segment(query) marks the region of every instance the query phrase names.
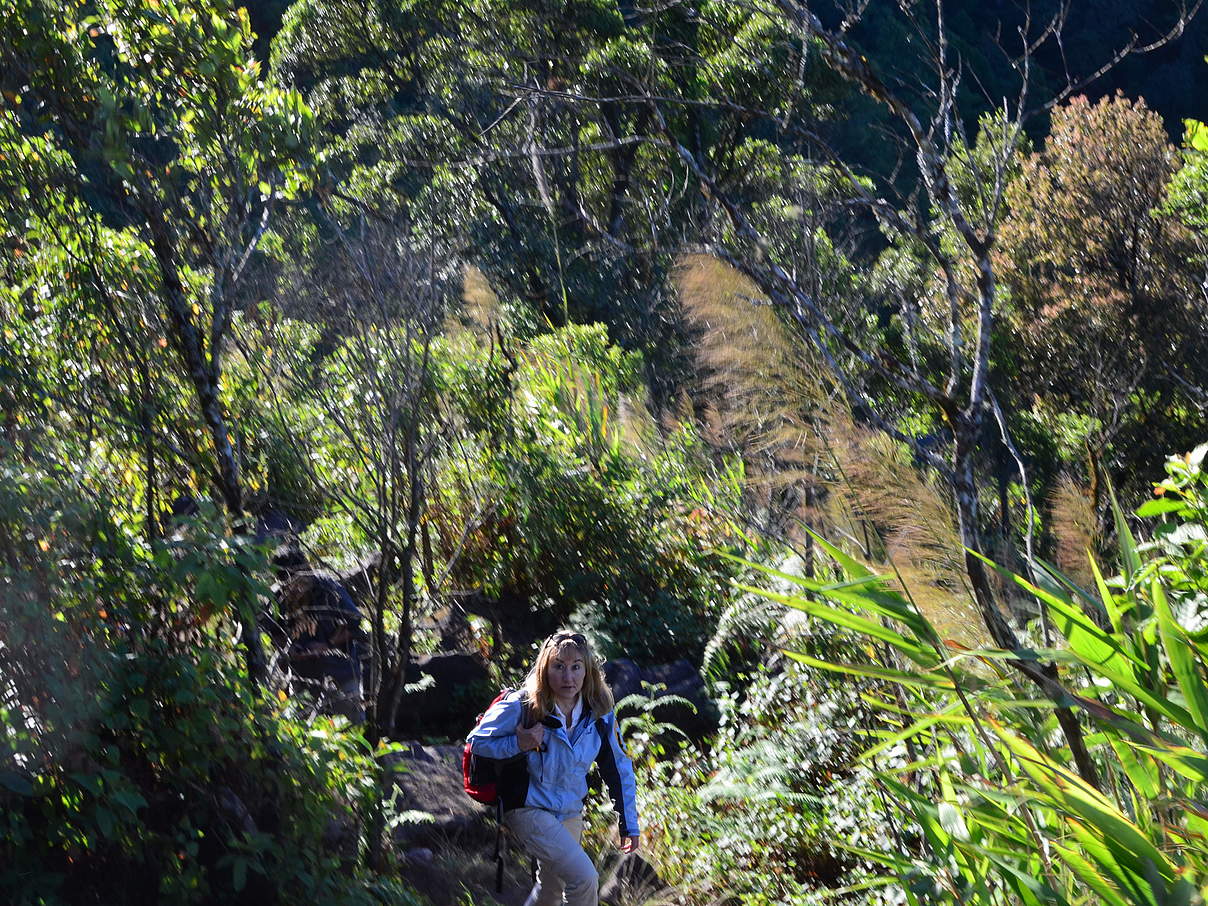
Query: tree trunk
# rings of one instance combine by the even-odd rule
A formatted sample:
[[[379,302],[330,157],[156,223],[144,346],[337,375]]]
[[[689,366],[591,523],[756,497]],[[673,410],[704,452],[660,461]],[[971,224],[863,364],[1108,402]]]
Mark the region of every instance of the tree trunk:
[[[408,430],[406,450],[406,465],[409,483],[409,494],[407,516],[407,541],[400,565],[403,590],[403,610],[396,649],[398,678],[391,692],[387,711],[390,728],[394,726],[405,683],[406,668],[411,655],[415,595],[415,567],[417,539],[424,495],[423,480],[420,470],[418,451],[419,442],[416,427],[413,423]]]
[[[162,211],[153,199],[142,197],[139,201],[151,235],[151,244],[161,275],[161,298],[168,316],[176,346],[181,355],[196,395],[202,419],[210,436],[218,467],[220,489],[228,515],[236,518],[244,513],[240,474],[219,393],[219,376],[216,363],[207,364],[202,335],[193,320],[187,294],[178,270],[178,253],[173,236]],[[267,678],[267,664],[253,607],[250,603],[247,608],[240,606],[236,614],[240,627],[249,679],[253,688],[260,688]]]
[[[983,551],[979,532],[976,487],[973,475],[974,439],[980,426],[975,420],[969,420],[955,431],[954,473],[955,477],[954,487],[960,540],[965,550],[965,568],[982,618],[995,644],[1005,650],[1019,653],[1021,646],[1006,618],[998,607],[986,570],[986,565],[978,555]],[[1014,667],[1036,684],[1055,705],[1055,715],[1064,735],[1079,774],[1084,781],[1098,789],[1100,785],[1095,766],[1086,747],[1082,727],[1070,707],[1062,702],[1066,692],[1058,681],[1056,665],[1020,659],[1011,662]]]

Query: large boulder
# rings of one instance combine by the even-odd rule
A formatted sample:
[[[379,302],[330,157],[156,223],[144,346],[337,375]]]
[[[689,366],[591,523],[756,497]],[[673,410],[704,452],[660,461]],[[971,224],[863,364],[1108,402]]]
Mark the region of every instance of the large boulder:
[[[681,659],[670,664],[640,667],[629,658],[619,658],[603,664],[605,676],[618,702],[629,695],[644,692],[643,686],[656,686],[655,697],[675,696],[691,702],[691,708],[675,703],[657,709],[654,714],[659,721],[673,724],[681,730],[693,741],[699,741],[717,731],[719,717],[716,705],[707,693],[704,681],[696,667],[689,660]]]
[[[603,668],[605,678],[618,702],[629,695],[642,692],[642,671],[635,662],[627,658],[619,658],[604,663]]]
[[[409,664],[406,679],[409,684],[423,682],[426,688],[404,695],[401,700],[395,730],[397,736],[407,738],[463,738],[473,726],[477,716],[483,712],[499,690],[492,687],[486,663],[476,655],[456,653],[419,656]]]
[[[417,814],[400,824],[393,833],[395,843],[401,851],[423,846],[446,845],[451,839],[469,838],[474,842],[487,841],[494,832],[492,809],[471,799],[464,791],[461,764],[463,747],[459,745],[432,745],[411,744],[403,751],[386,756],[383,763],[393,768],[392,781],[397,792],[395,807],[398,812],[425,813],[430,819]]]

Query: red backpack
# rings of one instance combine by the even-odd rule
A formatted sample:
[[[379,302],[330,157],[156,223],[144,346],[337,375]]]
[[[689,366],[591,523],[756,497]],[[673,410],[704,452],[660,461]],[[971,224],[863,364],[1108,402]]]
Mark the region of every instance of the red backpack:
[[[502,832],[503,812],[498,786],[504,766],[525,759],[527,753],[521,753],[513,758],[502,760],[476,754],[472,750],[472,742],[467,740],[463,752],[463,785],[466,793],[475,800],[495,807],[497,823],[495,846],[493,858],[496,864],[495,893],[502,893],[506,843]],[[475,729],[480,724],[487,711],[502,700],[514,690],[505,687],[491,702],[487,709],[475,719]],[[527,726],[529,709],[526,701],[522,706],[522,720]]]
[[[513,759],[501,760],[477,754],[472,751],[472,742],[466,741],[463,753],[463,785],[466,793],[474,800],[490,805],[497,805],[499,801],[498,785],[502,766],[525,757],[524,753]],[[475,729],[479,725],[487,712],[514,690],[506,687],[493,699],[487,709],[475,719]],[[527,722],[528,704],[522,703],[522,720]]]

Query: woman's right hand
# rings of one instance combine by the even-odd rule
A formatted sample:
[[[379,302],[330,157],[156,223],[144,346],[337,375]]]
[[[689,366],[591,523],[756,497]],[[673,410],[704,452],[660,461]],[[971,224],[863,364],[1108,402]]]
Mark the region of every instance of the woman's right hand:
[[[533,726],[526,728],[522,724],[517,726],[516,734],[520,750],[521,752],[536,750],[540,748],[543,742],[544,728],[539,722]]]

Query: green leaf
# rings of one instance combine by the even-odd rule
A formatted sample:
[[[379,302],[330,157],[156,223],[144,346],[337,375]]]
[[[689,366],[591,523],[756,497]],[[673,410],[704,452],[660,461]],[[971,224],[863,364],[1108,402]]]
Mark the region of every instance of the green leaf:
[[[116,821],[112,812],[103,806],[98,806],[95,811],[95,817],[99,828],[103,836],[109,839],[113,838]]]
[[[761,596],[809,614],[838,626],[858,632],[889,644],[923,667],[932,667],[938,660],[934,650],[904,636],[894,630],[875,621],[851,612],[843,608],[812,600],[803,596],[787,595],[740,584],[738,588]]]
[[[966,842],[970,839],[969,831],[962,815],[954,803],[948,802],[940,802],[937,808],[939,824],[950,836],[959,841]]]
[[[148,804],[144,797],[135,790],[119,790],[110,794],[110,799],[127,809],[132,813],[136,813],[140,809],[146,807]]]
[[[1079,837],[1084,846],[1103,846],[1113,859],[1134,877],[1117,875],[1117,880],[1127,882],[1144,877],[1147,863],[1152,863],[1163,879],[1172,880],[1177,875],[1177,870],[1143,833],[1109,800],[1075,774],[1070,772],[1037,750],[1030,742],[993,720],[986,722],[1016,757],[1018,762],[1057,808],[1074,834]]]
[[[1129,528],[1126,519],[1116,496],[1113,485],[1108,480],[1107,484],[1112,512],[1118,539],[1118,544],[1125,569],[1125,576],[1131,583],[1132,577],[1141,570],[1142,564],[1136,541]]]
[[[1050,842],[1051,847],[1061,860],[1095,893],[1109,906],[1135,906],[1122,897],[1119,890],[1107,880],[1079,849],[1056,842]]]
[[[1116,686],[1180,725],[1190,726],[1192,719],[1187,710],[1165,697],[1164,693],[1157,693],[1145,687],[1138,678],[1136,668],[1143,670],[1147,667],[1123,647],[1117,637],[1103,631],[1077,608],[1031,584],[1026,580],[996,566],[987,560],[1000,573],[1026,589],[1048,606],[1054,622],[1082,663]]]
[[[78,784],[94,794],[100,795],[102,789],[102,781],[99,775],[93,774],[87,774],[80,772],[73,772],[68,776]]]
[[[869,665],[844,664],[817,659],[803,653],[785,650],[785,654],[795,660],[806,665],[831,672],[869,677],[897,683],[914,688],[933,688],[950,690],[954,688],[953,682],[945,676],[927,672],[913,673]]]
[[[1027,591],[1048,607],[1056,623],[1072,649],[1093,662],[1106,664],[1111,671],[1127,670],[1131,676],[1133,667],[1143,667],[1141,663],[1122,647],[1117,640],[1103,631],[1067,598],[1061,597],[998,565],[983,555],[973,552],[1005,579],[1014,583]]]
[[[939,635],[909,600],[896,592],[886,589],[884,578],[874,574],[858,564],[859,575],[839,583],[826,583],[800,576],[791,575],[757,563],[722,553],[726,557],[747,567],[790,582],[800,587],[837,602],[871,611],[904,624],[922,641],[928,644],[940,645]]]
[[[1208,126],[1196,119],[1184,119],[1185,133],[1184,142],[1196,151],[1208,153]]]
[[[1102,603],[1107,612],[1110,623],[1114,632],[1118,634],[1123,631],[1122,626],[1123,611],[1111,590],[1108,586],[1094,557],[1088,553],[1088,558],[1090,565]]]
[[[1150,500],[1143,504],[1134,511],[1138,517],[1151,517],[1177,511],[1183,509],[1185,505],[1182,501],[1171,498],[1163,497]]]
[[[1193,723],[1188,729],[1194,729],[1208,744],[1208,691],[1201,676],[1191,643],[1175,620],[1164,592],[1158,581],[1154,580],[1151,587],[1151,593],[1166,654],[1178,685],[1181,690]]]
[[[863,564],[851,557],[817,533],[806,526],[805,530],[843,569],[846,574],[855,578],[876,578],[875,572]]]
[[[1175,745],[1149,746],[1137,743],[1128,743],[1137,751],[1151,756],[1165,763],[1182,776],[1198,784],[1208,783],[1208,756],[1189,748]]]
[[[1158,769],[1151,759],[1143,754],[1139,755],[1135,750],[1138,746],[1127,739],[1113,738],[1108,741],[1119,759],[1121,766],[1130,780],[1142,796],[1151,799],[1159,795],[1161,789]]]
[[[1083,588],[1077,583],[1054,565],[1049,563],[1041,558],[1037,557],[1034,562],[1038,575],[1048,577],[1063,589],[1076,595],[1092,607],[1096,608],[1100,606],[1100,602],[1093,597],[1090,592]]]
[[[907,739],[914,738],[937,723],[944,722],[952,713],[961,709],[962,705],[959,700],[951,703],[938,713],[925,715],[900,732],[896,733],[859,755],[858,761],[868,761],[886,749],[890,748]]]

